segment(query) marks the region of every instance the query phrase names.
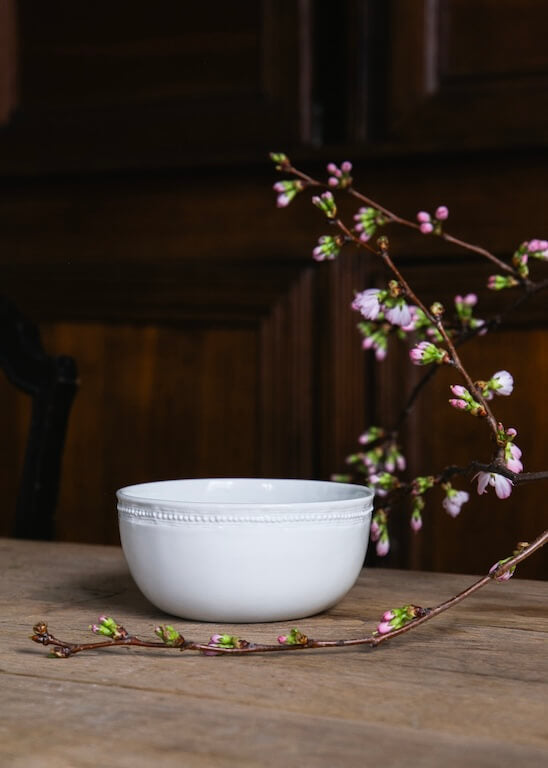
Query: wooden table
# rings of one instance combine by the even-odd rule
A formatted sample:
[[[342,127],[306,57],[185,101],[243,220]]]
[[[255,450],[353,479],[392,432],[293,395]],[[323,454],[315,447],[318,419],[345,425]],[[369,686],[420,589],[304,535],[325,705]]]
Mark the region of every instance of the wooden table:
[[[302,768],[352,766],[413,766],[533,767],[548,765],[547,583],[514,579],[505,584],[492,583],[455,608],[422,627],[375,649],[359,648],[236,657],[210,657],[177,651],[112,648],[63,659],[48,659],[47,649],[29,642],[33,624],[43,618],[53,633],[66,640],[94,639],[86,628],[103,612],[113,616],[133,633],[152,637],[154,625],[170,620],[146,601],[134,586],[119,548],[0,539],[1,660],[0,665],[0,767],[75,768],[101,765],[123,767],[298,766]],[[374,627],[384,609],[410,602],[431,606],[468,585],[473,579],[466,576],[368,569],[342,604],[325,614],[298,622],[299,629],[314,637],[354,636]],[[206,641],[214,630],[231,631],[252,640],[270,641],[294,623],[223,627],[171,620],[189,638]]]

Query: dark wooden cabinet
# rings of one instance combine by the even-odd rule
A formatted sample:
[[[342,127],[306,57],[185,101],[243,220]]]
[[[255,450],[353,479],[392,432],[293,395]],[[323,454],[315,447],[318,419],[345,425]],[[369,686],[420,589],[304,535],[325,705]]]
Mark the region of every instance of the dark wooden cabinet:
[[[350,306],[354,292],[387,279],[379,263],[352,251],[330,264],[314,264],[310,254],[326,223],[308,200],[298,198],[288,209],[276,210],[271,186],[277,178],[266,156],[269,150],[285,150],[313,172],[323,174],[326,161],[354,160],[356,187],[408,218],[444,202],[450,209],[450,231],[508,258],[523,239],[548,236],[548,108],[546,96],[548,53],[536,40],[548,22],[545,2],[441,0],[351,0],[327,6],[313,0],[190,4],[173,2],[98,4],[86,10],[61,1],[43,6],[20,0],[12,66],[18,71],[17,106],[0,130],[0,271],[3,291],[39,323],[49,351],[76,357],[82,379],[69,424],[57,525],[60,540],[117,542],[114,490],[127,483],[180,476],[232,475],[326,477],[345,468],[344,461],[367,423],[392,422],[418,373],[397,353],[378,366],[361,348]],[[429,502],[421,535],[410,534],[407,511],[394,519],[392,565],[478,572],[512,549],[516,541],[533,537],[546,520],[545,489],[541,483],[517,490],[508,501],[476,497],[456,521],[449,519],[436,498]],[[505,366],[516,375],[516,392],[501,412],[518,431],[527,470],[544,468],[548,334],[545,296],[520,309],[496,340],[479,339],[466,350],[468,364],[478,378]],[[444,462],[488,457],[489,442],[480,425],[446,406],[448,381],[444,379],[422,400],[403,435],[413,474],[434,471]],[[491,272],[480,261],[435,239],[391,230],[392,252],[421,294],[431,300],[477,288]],[[0,389],[5,437],[0,474],[6,494],[0,532],[9,534],[28,406],[2,379]],[[484,292],[479,303],[485,314],[498,311],[506,296]],[[545,576],[546,557],[542,553],[522,567],[524,575]]]
[[[303,4],[282,0],[247,0],[237,3],[183,3],[161,0],[153,5],[141,2],[96,3],[85,8],[63,0],[47,5],[21,0],[17,2],[19,95],[18,108],[0,143],[0,169],[8,173],[81,172],[116,169],[212,165],[236,158],[239,162],[264,156],[274,141],[293,146],[300,140],[302,94],[307,85],[299,73],[307,71],[308,46],[301,38],[305,12]]]

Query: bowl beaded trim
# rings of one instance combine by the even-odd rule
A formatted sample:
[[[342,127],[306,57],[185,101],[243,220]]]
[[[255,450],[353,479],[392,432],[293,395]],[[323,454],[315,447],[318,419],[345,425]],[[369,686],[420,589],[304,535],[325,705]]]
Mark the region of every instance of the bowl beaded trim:
[[[249,515],[250,514],[202,513],[194,511],[177,511],[159,506],[151,508],[145,508],[123,503],[118,504],[119,517],[130,522],[147,524],[158,522],[170,524],[188,523],[205,525],[228,524],[286,524],[303,523],[360,524],[366,522],[372,512],[366,500],[363,505],[356,510],[355,501],[352,509],[340,509],[336,511],[328,509],[330,504],[326,504],[326,511],[302,514],[278,512]]]

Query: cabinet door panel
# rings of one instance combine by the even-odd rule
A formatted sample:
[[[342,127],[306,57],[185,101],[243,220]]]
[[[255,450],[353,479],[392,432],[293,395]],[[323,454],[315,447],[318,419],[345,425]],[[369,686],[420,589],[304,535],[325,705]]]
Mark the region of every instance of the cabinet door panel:
[[[390,7],[390,74],[387,122],[388,140],[414,147],[456,149],[503,146],[525,146],[535,143],[545,144],[548,140],[548,104],[546,98],[548,83],[548,50],[534,43],[537,31],[548,26],[548,6],[541,0],[478,0],[417,0],[394,0]],[[523,120],[532,111],[535,118]]]
[[[306,89],[306,78],[294,76],[309,55],[302,27],[301,3],[247,0],[235,4],[156,2],[95,3],[90,6],[76,6],[66,0],[43,5],[23,0],[18,3],[19,93],[16,114],[0,135],[0,173],[26,173],[205,164],[232,159],[243,161],[264,157],[272,145],[296,143],[301,133],[301,108]]]

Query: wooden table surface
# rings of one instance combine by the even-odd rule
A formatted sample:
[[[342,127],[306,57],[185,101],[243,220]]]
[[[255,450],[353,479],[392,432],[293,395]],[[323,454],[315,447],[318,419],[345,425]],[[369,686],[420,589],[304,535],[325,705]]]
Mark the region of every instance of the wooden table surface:
[[[432,606],[474,581],[467,576],[368,569],[345,600],[326,614],[290,623],[222,627],[170,619],[150,605],[134,586],[119,548],[0,539],[1,658],[0,663],[0,767],[76,768],[101,765],[123,767],[298,766],[302,768],[352,766],[413,766],[534,767],[548,765],[548,703],[547,622],[548,583],[514,579],[504,584],[492,583],[455,608],[420,628],[375,649],[358,648],[238,657],[211,657],[179,651],[112,648],[63,659],[49,659],[47,649],[28,640],[35,622],[46,620],[52,632],[66,641],[94,639],[87,627],[103,612],[113,616],[133,633],[152,637],[155,624],[170,621],[189,638],[206,641],[214,630],[231,631],[250,640],[274,641],[280,632],[296,625],[313,638],[355,636],[373,629],[383,610],[410,602]]]

